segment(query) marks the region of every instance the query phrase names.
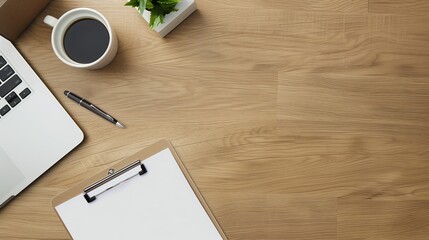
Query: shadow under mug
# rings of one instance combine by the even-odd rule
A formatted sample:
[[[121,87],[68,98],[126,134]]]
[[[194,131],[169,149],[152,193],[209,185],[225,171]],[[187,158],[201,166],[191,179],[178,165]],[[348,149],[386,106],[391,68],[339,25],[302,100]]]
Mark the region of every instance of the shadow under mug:
[[[105,17],[97,11],[89,8],[77,8],[67,12],[57,19],[49,15],[45,16],[44,22],[53,28],[51,36],[51,41],[52,47],[57,57],[66,64],[72,67],[84,69],[99,69],[109,64],[114,58],[117,52],[118,46],[118,41],[116,35]],[[93,62],[87,63],[80,63],[75,61],[68,56],[64,47],[63,40],[67,30],[73,24],[82,19],[93,19],[102,23],[108,31],[109,37],[109,43],[103,55]]]

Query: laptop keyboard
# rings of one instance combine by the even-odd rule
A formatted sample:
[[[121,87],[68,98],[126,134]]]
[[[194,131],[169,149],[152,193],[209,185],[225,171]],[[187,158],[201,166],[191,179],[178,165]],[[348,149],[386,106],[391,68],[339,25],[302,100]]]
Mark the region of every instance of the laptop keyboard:
[[[32,93],[28,87],[16,73],[12,66],[6,61],[4,57],[0,55],[0,119],[10,112],[14,108],[15,108],[20,104],[22,100],[29,96]]]

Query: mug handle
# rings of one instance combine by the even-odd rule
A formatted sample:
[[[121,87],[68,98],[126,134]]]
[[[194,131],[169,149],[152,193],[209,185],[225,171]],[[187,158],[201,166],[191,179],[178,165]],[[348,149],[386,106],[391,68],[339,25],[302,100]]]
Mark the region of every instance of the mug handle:
[[[47,15],[44,19],[44,23],[52,27],[53,27],[57,24],[58,20],[58,19],[49,15]]]

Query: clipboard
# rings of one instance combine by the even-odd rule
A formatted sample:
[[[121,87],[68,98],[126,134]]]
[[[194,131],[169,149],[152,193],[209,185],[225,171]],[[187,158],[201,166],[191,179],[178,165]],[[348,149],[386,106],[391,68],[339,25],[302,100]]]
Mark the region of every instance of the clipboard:
[[[52,205],[71,237],[77,239],[187,239],[224,240],[228,239],[171,144],[166,140],[162,140],[108,168],[55,197],[52,201]],[[165,195],[173,199],[160,199]],[[168,189],[171,184],[172,189]]]

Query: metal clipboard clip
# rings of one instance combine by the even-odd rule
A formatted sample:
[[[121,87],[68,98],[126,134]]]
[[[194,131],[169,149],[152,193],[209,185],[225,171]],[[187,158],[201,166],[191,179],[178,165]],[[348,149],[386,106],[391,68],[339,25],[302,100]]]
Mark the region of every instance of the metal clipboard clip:
[[[147,171],[144,165],[141,160],[137,160],[131,164],[117,171],[113,169],[109,169],[107,176],[100,180],[86,187],[83,191],[84,197],[88,203],[90,203],[97,199],[95,198],[101,194],[114,187],[115,187],[136,176],[145,174]],[[110,183],[110,185],[106,184]]]

